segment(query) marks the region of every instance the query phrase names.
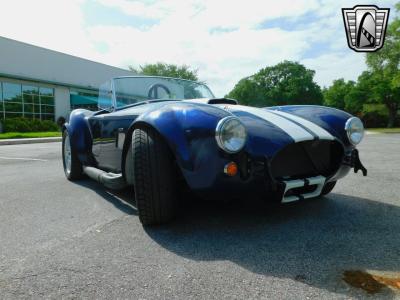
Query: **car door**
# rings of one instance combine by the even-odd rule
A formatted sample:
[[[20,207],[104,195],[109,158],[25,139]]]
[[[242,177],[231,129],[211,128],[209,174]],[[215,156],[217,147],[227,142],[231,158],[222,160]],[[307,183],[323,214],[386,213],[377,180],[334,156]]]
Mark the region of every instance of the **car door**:
[[[94,116],[100,127],[99,145],[100,149],[99,153],[97,157],[98,166],[102,169],[118,173],[121,172],[122,152],[126,134],[128,129],[138,116],[163,105],[163,103],[142,103],[136,106],[130,107],[113,112],[97,116]]]
[[[133,121],[135,117],[129,116],[114,115],[113,113],[98,116],[97,121],[100,127],[100,136],[98,139],[98,144],[100,148],[96,160],[97,158],[98,167],[104,170],[117,173],[121,172],[122,151],[126,132]]]
[[[104,170],[116,172],[120,171],[120,163],[118,163],[119,149],[115,147],[119,128],[125,128],[117,122],[118,118],[113,115],[115,104],[113,98],[112,85],[112,81],[108,81],[100,86],[99,93],[98,106],[102,111],[89,118],[93,139],[92,152],[97,163],[97,167]]]

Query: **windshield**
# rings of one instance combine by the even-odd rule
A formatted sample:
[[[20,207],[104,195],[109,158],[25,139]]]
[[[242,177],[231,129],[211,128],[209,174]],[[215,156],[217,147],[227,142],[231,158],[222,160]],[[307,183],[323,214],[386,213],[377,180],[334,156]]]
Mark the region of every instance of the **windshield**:
[[[214,96],[210,90],[206,85],[192,81],[179,79],[158,77],[122,77],[114,79],[114,87],[117,107],[121,107],[143,101],[158,99],[175,100],[203,98],[213,98]]]

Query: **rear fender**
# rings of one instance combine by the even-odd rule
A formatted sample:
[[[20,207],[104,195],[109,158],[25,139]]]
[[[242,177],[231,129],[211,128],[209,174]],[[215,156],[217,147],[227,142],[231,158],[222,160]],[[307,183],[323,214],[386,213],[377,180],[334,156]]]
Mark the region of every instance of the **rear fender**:
[[[72,150],[76,152],[80,161],[84,164],[89,164],[92,162],[91,158],[92,140],[92,136],[89,125],[88,120],[89,116],[93,115],[93,112],[86,110],[82,109],[78,109],[72,111],[70,115],[69,123],[64,124],[63,131],[67,130],[69,136]]]

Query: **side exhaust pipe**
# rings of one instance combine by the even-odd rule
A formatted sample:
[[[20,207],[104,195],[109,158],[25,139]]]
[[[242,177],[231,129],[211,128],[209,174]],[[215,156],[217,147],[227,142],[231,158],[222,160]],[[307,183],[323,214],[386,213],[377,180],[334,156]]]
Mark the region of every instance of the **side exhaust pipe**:
[[[83,166],[83,171],[86,175],[92,179],[97,181],[105,186],[105,187],[116,190],[125,188],[127,185],[122,175],[123,174],[108,173],[102,170],[95,168],[96,167]]]

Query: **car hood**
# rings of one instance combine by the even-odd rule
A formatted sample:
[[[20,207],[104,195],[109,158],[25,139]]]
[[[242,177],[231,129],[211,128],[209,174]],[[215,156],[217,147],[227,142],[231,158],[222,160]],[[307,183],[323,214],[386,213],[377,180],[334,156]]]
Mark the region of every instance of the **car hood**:
[[[215,127],[217,122],[222,118],[231,115],[237,116],[245,125],[248,133],[248,140],[246,144],[246,150],[255,155],[265,155],[272,156],[278,151],[288,145],[297,142],[317,140],[334,140],[345,141],[344,124],[350,115],[344,112],[321,106],[285,106],[265,108],[259,108],[234,104],[235,100],[220,98],[222,99],[198,99],[178,101],[169,101],[152,103],[131,107],[112,113],[116,117],[134,118],[139,115],[136,121],[146,120],[155,124],[160,122],[152,119],[164,114],[170,116],[163,121],[180,120],[179,130],[186,129],[190,131],[195,127],[205,127],[208,131]]]
[[[247,150],[256,155],[266,155],[271,156],[276,152],[289,144],[306,141],[319,140],[335,140],[335,136],[319,125],[307,119],[294,114],[271,108],[260,108],[238,105],[222,104],[224,105],[215,105],[225,110],[238,117],[243,122],[246,127],[248,134]]]

